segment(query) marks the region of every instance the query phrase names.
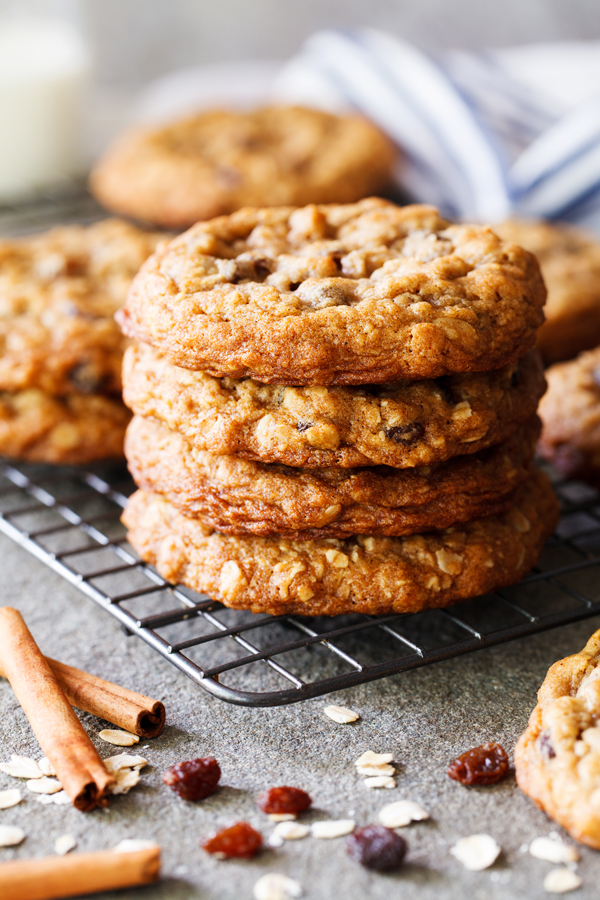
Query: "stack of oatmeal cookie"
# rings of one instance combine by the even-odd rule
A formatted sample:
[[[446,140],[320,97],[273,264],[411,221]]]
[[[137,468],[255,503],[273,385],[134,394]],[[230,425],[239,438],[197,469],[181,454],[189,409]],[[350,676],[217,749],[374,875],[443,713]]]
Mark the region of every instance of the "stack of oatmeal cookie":
[[[100,458],[122,457],[124,432],[131,415],[121,400],[121,364],[126,342],[112,318],[125,299],[130,282],[142,263],[156,247],[159,236],[142,231],[122,221],[110,219],[88,227],[67,226],[29,237],[3,240],[0,245],[0,455],[52,463],[86,463]]]
[[[126,350],[123,397],[135,414],[126,438],[126,455],[138,486],[124,515],[132,545],[170,581],[182,582],[231,606],[278,613],[402,612],[442,606],[516,581],[534,565],[557,517],[557,504],[548,481],[531,464],[539,427],[535,412],[545,384],[535,341],[546,293],[535,258],[516,245],[503,243],[488,228],[448,224],[431,206],[399,207],[378,199],[346,205],[244,210],[199,224],[161,248],[143,266],[118,317],[125,334],[140,342]]]

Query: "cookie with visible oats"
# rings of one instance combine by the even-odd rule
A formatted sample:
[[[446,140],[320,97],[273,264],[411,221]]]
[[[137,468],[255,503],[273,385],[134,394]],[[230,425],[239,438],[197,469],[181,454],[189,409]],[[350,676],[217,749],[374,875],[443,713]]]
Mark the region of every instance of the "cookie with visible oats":
[[[82,464],[97,460],[123,457],[124,436],[131,415],[119,398],[97,395],[70,394],[60,397],[47,394],[36,388],[15,392],[0,392],[0,455],[31,461],[61,464]]]
[[[544,539],[550,534],[558,518],[558,505],[548,478],[536,471],[519,491],[513,508],[505,514],[480,518],[444,531],[401,537],[358,536],[343,540],[331,539],[292,541],[276,537],[228,536],[218,533],[200,520],[186,517],[162,496],[139,491],[132,496],[123,515],[130,543],[145,561],[154,565],[166,580],[187,585],[231,607],[276,614],[331,615],[353,612],[374,614],[417,611],[447,605],[518,581],[538,560]]]
[[[583,650],[552,665],[538,693],[538,702],[530,717],[528,727],[517,743],[515,754],[516,777],[520,788],[542,809],[570,833],[575,839],[596,849],[600,847],[600,630],[592,636]]]
[[[538,344],[547,363],[573,358],[580,352],[600,345],[600,242],[597,236],[564,223],[512,220],[493,227],[502,239],[515,242],[536,255],[548,290],[548,297],[545,309],[546,320],[538,332]]]
[[[552,463],[563,476],[570,478],[580,478],[600,486],[600,348],[580,354],[577,359],[557,364],[547,370],[548,389],[541,402],[539,411],[543,426],[539,447],[540,455]]]
[[[518,362],[493,372],[454,375],[436,380],[359,387],[285,386],[267,385],[248,379],[218,378],[172,365],[161,354],[144,344],[126,350],[123,369],[124,401],[138,415],[155,419],[171,430],[179,432],[194,448],[222,455],[234,455],[258,461],[313,468],[387,465],[400,468],[433,464],[458,455],[473,453],[507,438],[533,415],[546,384],[538,351],[532,351]]]
[[[135,128],[120,136],[93,169],[90,180],[91,190],[103,205],[116,212],[172,228],[185,228],[195,222],[231,212],[248,205],[269,206],[351,202],[386,189],[390,185],[395,152],[389,140],[369,122],[354,115],[340,116],[314,109],[281,106],[263,108],[252,111],[212,110],[161,126]]]
[[[134,417],[128,430],[125,451],[131,473],[137,485],[147,491],[162,495],[187,516],[198,517],[225,534],[277,535],[295,540],[341,537],[358,534],[401,535],[440,529],[477,517],[505,512],[514,502],[514,494],[530,474],[539,427],[537,416],[506,441],[474,455],[458,457],[436,466],[405,469],[378,467],[354,469],[305,469],[252,462],[231,456],[219,456],[192,448],[178,432],[171,432],[153,420]]]
[[[450,224],[433,207],[417,205],[402,207],[372,197],[357,204],[246,210],[199,224],[158,249],[135,277],[126,304],[116,316],[126,335],[159,348],[174,364],[219,376],[250,377],[262,382],[293,385],[365,384],[438,377],[455,373],[487,371],[513,362],[534,345],[546,293],[535,257],[514,244],[503,243],[488,227]]]
[[[114,313],[124,303],[131,280],[143,262],[156,247],[159,236],[141,231],[130,224],[116,220],[106,220],[90,226],[64,226],[37,235],[0,240],[0,390],[17,391],[35,387],[49,394],[83,393],[87,394],[120,393],[122,357],[126,342],[114,321]]]

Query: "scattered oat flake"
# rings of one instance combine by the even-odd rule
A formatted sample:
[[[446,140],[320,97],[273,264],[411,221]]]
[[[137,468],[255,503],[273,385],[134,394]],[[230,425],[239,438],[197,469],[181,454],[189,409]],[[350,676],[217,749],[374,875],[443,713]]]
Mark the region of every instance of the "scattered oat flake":
[[[369,777],[364,779],[364,784],[366,788],[373,789],[377,789],[382,788],[391,789],[397,786],[394,778],[390,776],[384,775],[383,776]]]
[[[42,778],[36,779],[32,779],[26,782],[26,786],[29,791],[40,794],[54,794],[63,790],[61,783],[57,779],[44,776]]]
[[[54,846],[56,855],[65,855],[76,847],[77,843],[76,839],[71,834],[64,834],[55,839]]]
[[[25,832],[21,828],[14,826],[10,826],[0,825],[0,847],[14,846],[22,842],[26,836]]]
[[[13,807],[19,804],[22,799],[21,791],[18,789],[8,789],[0,792],[0,809],[5,809]]]
[[[310,828],[312,837],[320,839],[330,839],[340,837],[352,833],[356,826],[356,822],[352,819],[347,819],[343,820],[326,820],[314,822]]]
[[[115,782],[109,786],[109,790],[111,794],[115,795],[128,793],[130,789],[137,785],[140,779],[140,774],[138,769],[120,769],[115,774]]]
[[[354,722],[360,719],[360,715],[357,713],[347,708],[332,705],[324,708],[324,714],[334,721],[340,724],[346,724]]]
[[[13,777],[31,779],[39,778],[43,777],[43,773],[34,759],[18,756],[13,754],[9,763],[0,763],[0,771],[1,771]]]
[[[113,849],[114,852],[125,853],[138,852],[142,850],[150,849],[159,846],[155,841],[142,839],[124,839],[117,844]]]
[[[356,769],[358,774],[366,776],[394,775],[396,771],[394,766],[388,764],[380,766],[357,766]]]
[[[549,893],[565,893],[578,889],[582,884],[582,879],[575,872],[565,867],[551,870],[546,876],[543,883],[544,889]]]
[[[291,821],[297,818],[296,814],[292,813],[271,813],[267,816],[273,821],[278,822]]]
[[[297,840],[306,837],[311,831],[310,827],[304,824],[293,821],[283,821],[278,824],[273,831],[271,837],[275,836],[279,840]],[[272,846],[278,846],[273,844],[270,842]]]
[[[501,852],[501,848],[491,836],[484,834],[476,834],[458,840],[454,846],[450,849],[450,853],[467,869],[473,871],[480,871],[487,868],[493,864]]]
[[[50,760],[46,757],[42,757],[38,762],[38,766],[43,775],[51,777],[56,776],[56,772]]]
[[[379,754],[369,750],[362,754],[354,763],[355,766],[377,766],[377,767],[391,763],[393,760],[393,753],[385,753]]]
[[[401,800],[386,805],[379,812],[378,817],[381,824],[389,828],[397,828],[406,826],[412,821],[419,821],[429,819],[429,813],[418,804],[409,800]]]
[[[281,836],[277,835],[274,830],[267,839],[266,844],[272,848],[279,848],[283,846],[285,841]]]
[[[264,875],[255,883],[253,891],[255,900],[289,900],[289,898],[297,898],[302,896],[303,890],[299,883],[292,879],[284,875],[277,873],[269,873]]]
[[[71,800],[68,794],[64,790],[60,790],[59,792],[51,794],[40,794],[35,797],[36,801],[45,805],[53,804],[58,805],[63,805],[70,804]]]
[[[101,731],[98,736],[104,741],[111,744],[121,746],[131,746],[139,742],[139,737],[134,734],[119,730],[104,729],[106,730]]]
[[[557,864],[564,863],[577,862],[580,857],[576,848],[565,843],[560,839],[548,837],[538,837],[533,840],[529,847],[529,853],[534,857]]]
[[[122,753],[117,755],[103,759],[103,763],[112,775],[120,770],[129,768],[134,769],[140,769],[147,765],[148,761],[144,758],[140,756],[131,755],[126,753]]]

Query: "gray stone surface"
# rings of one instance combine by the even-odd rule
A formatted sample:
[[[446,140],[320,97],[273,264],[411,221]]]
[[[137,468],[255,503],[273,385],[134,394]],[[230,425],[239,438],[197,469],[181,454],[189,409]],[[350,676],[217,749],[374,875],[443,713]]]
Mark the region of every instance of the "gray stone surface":
[[[150,761],[139,786],[128,795],[114,799],[109,812],[79,813],[70,807],[42,806],[30,794],[20,806],[0,812],[0,823],[20,825],[28,835],[21,847],[0,850],[0,860],[51,854],[55,837],[68,832],[78,839],[77,851],[108,848],[127,837],[155,839],[163,849],[163,879],[157,886],[97,896],[179,900],[244,900],[252,897],[252,885],[265,871],[283,872],[301,882],[309,899],[402,897],[406,900],[536,900],[547,896],[541,882],[552,866],[523,853],[521,845],[558,828],[517,789],[513,776],[491,788],[465,788],[447,778],[445,768],[454,755],[485,740],[496,739],[511,749],[526,723],[538,686],[551,662],[580,648],[600,622],[596,619],[341,692],[328,700],[358,710],[362,719],[354,725],[339,726],[323,716],[324,698],[275,709],[247,709],[228,705],[207,695],[136,638],[126,637],[113,619],[6,537],[0,535],[0,587],[2,602],[20,608],[44,652],[165,701],[169,727],[142,751]],[[309,790],[315,805],[305,821],[353,816],[360,825],[375,820],[378,809],[394,799],[415,799],[430,811],[432,819],[404,829],[410,848],[407,866],[396,875],[371,874],[346,858],[344,840],[320,841],[309,838],[264,853],[253,861],[214,861],[198,848],[199,837],[208,830],[243,817],[267,835],[273,826],[254,804],[262,788],[285,782]],[[183,803],[161,783],[161,771],[178,760],[214,753],[223,766],[222,788],[215,795],[196,805]],[[7,682],[0,680],[0,729],[2,754],[40,755],[36,742]],[[494,835],[504,852],[492,869],[478,873],[465,872],[447,851],[459,836],[483,832]],[[368,749],[392,751],[401,768],[396,790],[367,791],[351,762]],[[600,856],[582,847],[579,869],[585,887],[572,896],[586,900],[599,896]],[[96,738],[104,723],[84,714],[82,721],[104,757],[119,751]],[[260,668],[253,677],[252,688],[262,688],[269,680]],[[15,785],[14,780],[0,773],[0,789]]]

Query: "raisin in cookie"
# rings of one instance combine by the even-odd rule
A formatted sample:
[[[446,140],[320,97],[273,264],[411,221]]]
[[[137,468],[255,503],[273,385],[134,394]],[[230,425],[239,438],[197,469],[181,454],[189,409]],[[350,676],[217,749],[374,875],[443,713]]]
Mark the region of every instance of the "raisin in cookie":
[[[87,226],[65,226],[30,237],[0,240],[0,390],[15,391],[35,387],[49,394],[84,393],[120,393],[122,355],[126,343],[113,319],[115,311],[124,303],[130,283],[142,263],[156,247],[159,236],[143,232],[129,224],[114,219]]]
[[[530,717],[528,727],[517,743],[515,754],[516,777],[520,788],[577,840],[596,849],[600,849],[600,632],[596,631],[582,651],[557,662],[550,668],[538,693],[538,703]]]
[[[234,455],[258,461],[313,468],[387,465],[400,468],[433,464],[457,455],[473,453],[509,437],[519,425],[530,419],[546,386],[539,353],[533,350],[518,362],[493,372],[449,376],[436,380],[361,387],[287,387],[263,384],[249,379],[217,378],[170,364],[161,354],[146,345],[128,348],[123,362],[124,401],[138,416],[155,418],[171,430],[179,432],[194,448],[222,455]]]
[[[445,528],[473,518],[505,512],[514,502],[514,492],[529,476],[539,429],[537,417],[504,442],[475,455],[458,457],[436,466],[405,469],[378,467],[355,469],[304,469],[252,462],[230,456],[219,456],[194,449],[176,432],[171,432],[152,420],[134,417],[126,435],[125,454],[136,484],[147,491],[163,495],[186,516],[199,517],[215,529],[226,534],[276,535],[295,540],[343,537],[356,534],[403,535]]]
[[[566,224],[548,223],[541,221],[510,221],[494,227],[502,239],[517,243],[536,255],[548,290],[548,298],[545,310],[546,320],[538,332],[538,344],[547,363],[573,358],[581,351],[595,347],[600,343],[600,241],[592,235]]]
[[[444,606],[517,581],[537,562],[545,538],[550,534],[558,518],[558,505],[548,478],[536,471],[519,491],[513,509],[501,515],[477,519],[444,531],[401,537],[358,536],[342,540],[291,541],[276,537],[238,537],[222,535],[198,519],[187,518],[162,496],[138,490],[129,500],[122,519],[129,530],[128,539],[144,561],[152,563],[166,580],[186,585],[232,607],[276,614],[331,615],[353,612],[373,614],[409,612]]]
[[[539,447],[540,455],[552,463],[563,476],[571,478],[581,478],[600,486],[600,348],[581,354],[576,360],[557,364],[547,370],[548,389],[541,402],[539,411],[543,426]]]
[[[168,227],[184,228],[199,220],[230,213],[246,205],[272,206],[354,201],[384,189],[390,184],[395,152],[389,140],[367,121],[356,116],[339,116],[317,110],[298,107],[268,107],[249,112],[216,110],[202,113],[161,127],[137,128],[122,135],[93,169],[90,181],[92,192],[109,209]]]
[[[155,346],[175,364],[217,376],[250,377],[265,383],[318,385],[383,383],[399,379],[422,379],[469,371],[487,371],[515,361],[534,345],[546,293],[535,257],[516,245],[504,243],[487,227],[449,224],[432,207],[415,205],[402,208],[383,200],[371,199],[350,205],[245,210],[198,225],[158,249],[134,279],[126,305],[116,316],[126,335]]]
[[[29,461],[57,464],[85,464],[96,460],[122,457],[125,432],[131,414],[118,398],[93,395],[70,394],[60,397],[47,394],[35,387],[18,392],[0,392],[0,454]]]

